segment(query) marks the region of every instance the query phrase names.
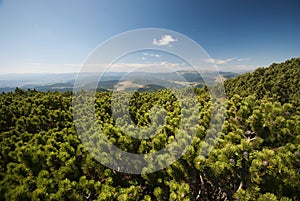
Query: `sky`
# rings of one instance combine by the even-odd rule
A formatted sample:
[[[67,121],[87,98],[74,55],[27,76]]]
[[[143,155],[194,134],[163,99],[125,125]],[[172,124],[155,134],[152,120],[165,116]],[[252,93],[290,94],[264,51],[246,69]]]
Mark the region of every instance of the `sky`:
[[[217,65],[218,69],[222,71],[249,71],[262,66],[267,66],[273,63],[283,62],[287,59],[300,56],[300,0],[167,0],[54,0],[28,0],[24,1],[18,0],[0,0],[0,74],[15,73],[62,73],[79,72],[81,65],[97,46],[110,38],[127,31],[145,28],[155,28],[168,29],[184,35],[198,43],[210,56],[206,61]],[[151,39],[154,45],[166,45],[177,42],[171,35],[163,35],[159,38]],[[155,58],[154,53],[148,52],[148,58]]]

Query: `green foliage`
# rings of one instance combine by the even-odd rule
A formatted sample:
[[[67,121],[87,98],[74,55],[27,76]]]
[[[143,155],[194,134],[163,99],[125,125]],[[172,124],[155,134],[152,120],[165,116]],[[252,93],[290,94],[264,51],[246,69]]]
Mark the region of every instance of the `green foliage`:
[[[275,64],[266,69],[261,68],[253,72],[229,80],[226,84],[228,96],[225,122],[218,143],[209,155],[205,157],[199,155],[201,148],[208,146],[203,141],[209,127],[212,104],[206,89],[196,89],[199,110],[181,111],[182,105],[169,90],[159,90],[155,92],[136,92],[130,100],[129,115],[136,125],[145,128],[155,121],[160,122],[154,114],[165,114],[165,121],[158,134],[149,139],[138,140],[125,134],[124,129],[133,129],[124,122],[118,122],[125,127],[116,126],[111,110],[111,92],[97,92],[95,104],[96,114],[99,125],[112,143],[125,150],[134,153],[149,153],[161,149],[175,140],[175,133],[178,129],[183,112],[189,114],[188,122],[199,117],[199,126],[194,130],[196,137],[185,155],[170,166],[160,171],[149,174],[135,175],[120,173],[106,167],[94,160],[81,143],[74,126],[72,114],[72,93],[49,92],[45,93],[32,90],[25,91],[17,88],[13,93],[1,93],[0,98],[0,200],[160,200],[262,200],[300,200],[300,133],[299,88],[299,59],[293,59],[282,64]],[[152,111],[154,105],[162,107]],[[83,116],[85,108],[81,108]]]
[[[228,96],[231,97],[237,94],[243,97],[255,94],[257,98],[261,99],[264,97],[272,97],[273,99],[282,103],[293,103],[296,107],[300,106],[300,58],[294,58],[279,64],[273,64],[267,68],[258,68],[253,72],[247,73],[225,81],[225,88]]]

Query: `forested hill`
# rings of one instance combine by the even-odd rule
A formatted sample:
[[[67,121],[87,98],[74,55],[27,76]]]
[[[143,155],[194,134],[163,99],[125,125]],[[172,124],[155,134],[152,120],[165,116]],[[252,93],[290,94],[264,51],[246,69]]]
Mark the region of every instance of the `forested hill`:
[[[225,81],[225,85],[227,96],[231,97],[236,94],[245,97],[255,93],[258,99],[262,99],[264,97],[271,97],[278,101],[282,103],[292,102],[299,107],[300,103],[300,57],[291,59],[279,64],[274,63],[267,68],[259,68],[252,72],[246,73],[236,77],[230,79]]]

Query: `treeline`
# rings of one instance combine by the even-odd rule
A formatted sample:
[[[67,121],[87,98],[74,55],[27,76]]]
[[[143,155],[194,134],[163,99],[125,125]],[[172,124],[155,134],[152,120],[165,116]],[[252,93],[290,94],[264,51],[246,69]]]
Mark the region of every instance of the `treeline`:
[[[236,94],[245,97],[254,94],[260,99],[264,97],[272,97],[276,101],[283,103],[289,102],[294,104],[300,107],[300,58],[294,58],[279,64],[274,63],[267,68],[258,68],[253,72],[246,73],[242,75],[235,77],[225,81],[225,88],[228,96],[231,97]]]
[[[261,91],[256,91],[254,84],[244,89],[240,82],[247,76],[251,79],[254,73],[271,71],[275,73],[269,76],[269,81],[279,77],[284,77],[287,71],[285,64],[272,65],[271,69],[262,69],[230,80],[225,84],[228,95],[226,102],[226,115],[224,125],[216,146],[208,156],[200,157],[201,148],[206,146],[203,140],[210,125],[211,110],[213,106],[209,95],[204,88],[195,90],[197,96],[199,111],[192,111],[188,120],[200,118],[195,139],[185,155],[167,168],[150,174],[131,174],[121,173],[104,166],[92,158],[79,139],[73,122],[72,93],[26,91],[20,89],[0,95],[0,200],[147,200],[258,200],[262,201],[273,200],[300,200],[300,113],[294,89],[299,83],[295,78],[297,70],[293,65],[299,65],[299,59],[293,59],[285,63],[294,71],[285,81],[290,84],[282,90],[287,92],[282,99],[278,90],[276,96],[269,93],[278,83],[267,87],[266,75],[258,77],[249,83],[261,83]],[[150,110],[153,105],[159,105],[166,110],[166,121],[157,135],[149,139],[138,140],[128,136],[117,126],[112,116],[112,92],[96,92],[95,108],[97,121],[111,142],[124,150],[134,153],[147,153],[157,150],[174,141],[176,131],[181,117],[180,107],[182,106],[169,90],[160,90],[156,92],[136,92],[130,100],[129,109],[130,116],[134,123],[142,127],[149,125],[151,115]]]

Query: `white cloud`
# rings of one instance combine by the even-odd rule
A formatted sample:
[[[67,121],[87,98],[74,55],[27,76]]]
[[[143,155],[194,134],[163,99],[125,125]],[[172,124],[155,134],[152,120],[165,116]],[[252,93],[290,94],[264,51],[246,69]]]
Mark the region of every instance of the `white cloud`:
[[[219,65],[228,64],[229,62],[236,61],[240,62],[244,61],[248,61],[251,59],[247,58],[242,58],[232,57],[234,58],[223,59],[219,59],[209,58],[205,59],[205,62]]]
[[[209,58],[205,59],[205,62],[210,63],[211,63],[219,65],[226,64],[231,61],[238,59],[234,57],[235,58],[221,59],[217,59]]]
[[[77,63],[48,63],[28,62],[22,62],[18,63],[0,63],[0,66],[4,66],[5,68],[0,67],[0,74],[11,74],[36,73],[68,73],[79,72],[82,65],[83,64]]]
[[[240,62],[243,61],[249,61],[251,59],[249,58],[239,58],[236,60]]]
[[[151,54],[149,55],[157,58],[160,58],[160,55],[158,54]]]
[[[228,65],[219,65],[218,68],[219,71],[230,72],[234,72],[238,73],[251,71],[255,69],[255,66],[254,65],[240,64],[232,64]]]
[[[175,42],[178,40],[174,38],[170,35],[164,35],[160,38],[162,39],[158,39],[154,38],[153,40],[153,44],[156,45],[160,46],[167,45],[173,42]]]
[[[143,53],[144,56],[149,56],[159,58],[161,57],[161,55],[152,53]]]
[[[169,71],[170,69],[177,70],[186,69],[187,67],[181,64],[163,61],[158,61],[156,62],[145,63],[143,62],[137,63],[132,62],[107,64],[103,63],[84,63],[86,64],[75,63],[20,63],[8,65],[10,70],[7,70],[7,68],[0,68],[0,74],[15,73],[62,73],[85,72],[103,72],[107,70],[114,72],[128,72],[137,70],[142,72],[143,70],[151,72],[158,71],[158,72],[163,71]]]
[[[181,70],[191,70],[191,67],[190,67],[185,64],[175,63],[164,61],[158,61],[160,62],[141,63],[115,63],[111,65],[108,71],[117,72],[131,72],[135,71],[154,72],[171,72]]]
[[[238,65],[231,68],[233,69],[230,71],[238,72],[242,72],[253,71],[256,67],[253,65]]]

